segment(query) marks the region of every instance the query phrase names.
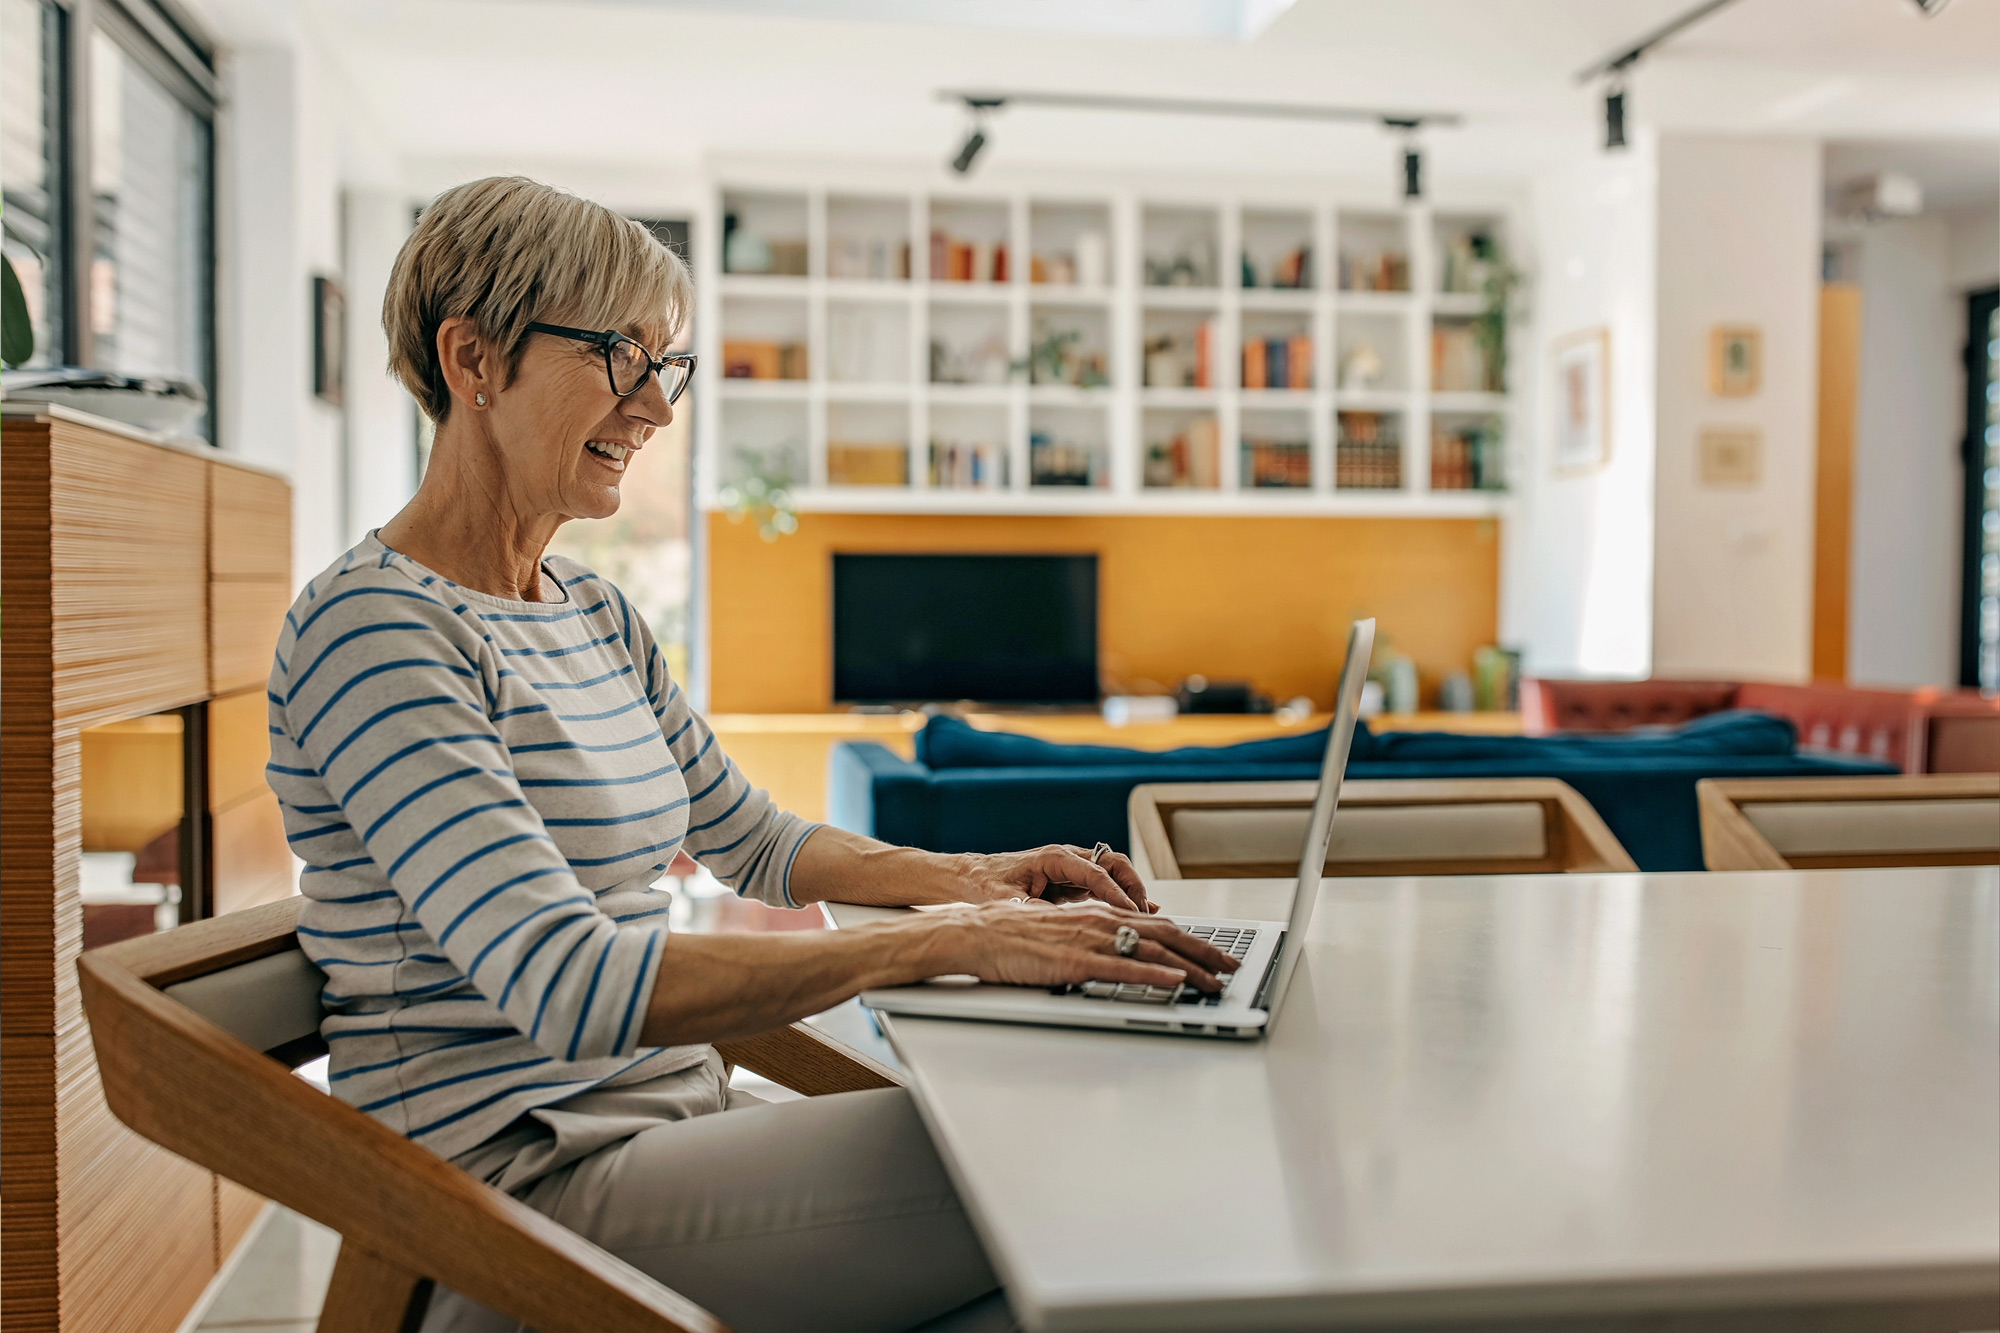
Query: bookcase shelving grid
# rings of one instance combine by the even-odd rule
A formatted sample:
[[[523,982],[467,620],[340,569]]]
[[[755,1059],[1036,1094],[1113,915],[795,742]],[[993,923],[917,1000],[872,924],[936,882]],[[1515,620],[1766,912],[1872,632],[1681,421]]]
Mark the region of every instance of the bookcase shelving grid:
[[[1312,513],[1478,515],[1500,512],[1521,429],[1515,395],[1470,382],[1464,353],[1483,300],[1467,262],[1470,237],[1495,235],[1510,258],[1514,222],[1506,206],[1441,210],[1373,201],[972,188],[945,190],[722,184],[715,194],[723,241],[700,256],[698,489],[703,505],[751,468],[790,477],[797,507],[806,511]],[[1451,343],[1450,381],[1434,383],[1435,332]],[[1308,256],[1301,286],[1271,286],[1301,250]],[[1431,467],[1434,425],[1456,453]],[[1271,388],[1245,384],[1260,360]]]

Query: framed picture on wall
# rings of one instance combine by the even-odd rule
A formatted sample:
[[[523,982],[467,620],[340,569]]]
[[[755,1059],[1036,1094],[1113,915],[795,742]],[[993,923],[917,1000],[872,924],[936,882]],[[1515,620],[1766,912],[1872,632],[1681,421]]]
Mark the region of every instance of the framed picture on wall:
[[[1556,341],[1552,348],[1554,422],[1553,461],[1557,474],[1572,474],[1597,469],[1608,461],[1610,449],[1609,412],[1609,332],[1599,326],[1574,333]]]
[[[344,346],[345,312],[344,294],[336,279],[316,275],[313,280],[313,393],[335,407],[344,403]]]
[[[1710,340],[1709,385],[1712,394],[1729,398],[1754,395],[1761,385],[1761,330],[1755,326],[1739,325],[1719,325],[1712,328]]]

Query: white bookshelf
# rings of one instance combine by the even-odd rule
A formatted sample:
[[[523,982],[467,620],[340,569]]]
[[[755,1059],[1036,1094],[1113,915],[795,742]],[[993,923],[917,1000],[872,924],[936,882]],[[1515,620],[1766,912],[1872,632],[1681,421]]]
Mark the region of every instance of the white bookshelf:
[[[1463,274],[1464,238],[1485,232],[1520,264],[1520,222],[1507,204],[1446,210],[1340,198],[995,188],[729,182],[716,189],[714,222],[735,215],[737,235],[699,250],[697,485],[703,505],[743,472],[742,450],[789,469],[800,509],[849,512],[1488,515],[1505,509],[1505,490],[1432,487],[1432,428],[1499,426],[1503,476],[1519,475],[1523,428],[1516,395],[1473,384],[1433,384],[1432,329],[1466,324],[1484,305],[1479,294],[1440,290],[1446,276]],[[1285,360],[1303,357],[1309,385],[1259,388],[1244,385],[1244,340],[1305,339]],[[1293,486],[1251,485],[1244,441],[1303,446],[1304,476]],[[1064,383],[1018,371],[1033,342],[1053,330],[1078,334]],[[1189,386],[1183,350],[1205,320],[1210,354],[1206,383]],[[1062,466],[1088,462],[1089,485],[1038,484],[1037,458]],[[1310,254],[1304,286],[1269,286],[1274,266],[1301,246]],[[1405,290],[1341,288],[1343,269],[1404,280]],[[931,441],[959,447],[959,472],[933,479]],[[1214,465],[1172,462],[1202,454],[1203,419],[1213,420]],[[771,374],[775,343],[787,378],[731,378],[729,366]],[[1342,452],[1343,418],[1357,444],[1375,431],[1375,453]],[[932,264],[934,226],[961,248]],[[1005,280],[991,280],[994,254],[1005,246]],[[979,485],[970,485],[972,452],[981,452]],[[973,279],[954,279],[949,267],[971,263]],[[740,272],[762,261],[791,272]],[[1246,255],[1259,285],[1243,284]]]

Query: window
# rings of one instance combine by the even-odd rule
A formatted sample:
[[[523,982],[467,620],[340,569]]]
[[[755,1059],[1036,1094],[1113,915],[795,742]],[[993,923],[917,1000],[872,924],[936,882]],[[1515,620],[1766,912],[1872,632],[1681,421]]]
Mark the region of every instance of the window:
[[[0,196],[4,196],[4,253],[20,280],[34,335],[34,353],[22,364],[35,368],[64,362],[64,269],[61,262],[62,202],[60,87],[56,76],[61,67],[63,12],[52,0],[0,0]]]
[[[37,340],[30,366],[72,364],[124,374],[193,380],[213,395],[213,121],[216,85],[206,48],[156,0],[110,0],[73,8],[47,0],[0,0],[0,186],[4,186],[6,255],[20,278]],[[212,412],[195,428],[213,439]]]

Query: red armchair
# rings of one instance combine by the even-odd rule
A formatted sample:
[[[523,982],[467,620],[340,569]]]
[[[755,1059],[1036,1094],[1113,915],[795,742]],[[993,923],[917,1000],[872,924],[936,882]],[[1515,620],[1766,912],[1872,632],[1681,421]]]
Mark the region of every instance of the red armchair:
[[[1805,685],[1665,680],[1629,681],[1525,679],[1521,695],[1524,732],[1535,735],[1558,731],[1615,731],[1641,725],[1674,725],[1702,715],[1731,708],[1757,709],[1790,719],[1797,727],[1801,747],[1867,756],[1892,763],[1909,773],[2000,772],[2000,701],[1968,691],[1862,689],[1825,681]]]

